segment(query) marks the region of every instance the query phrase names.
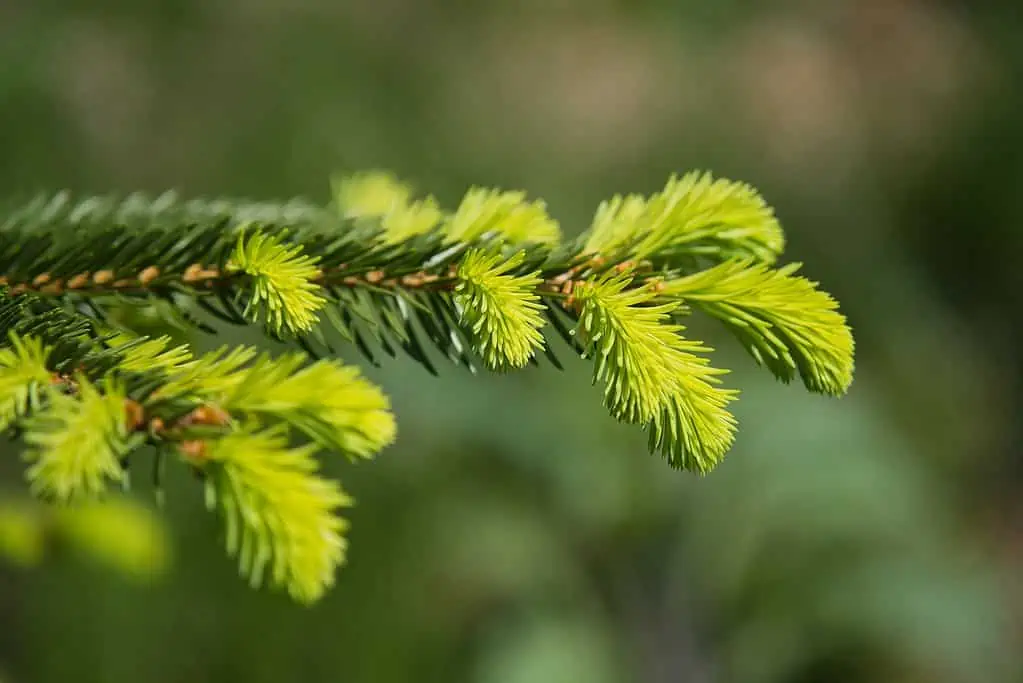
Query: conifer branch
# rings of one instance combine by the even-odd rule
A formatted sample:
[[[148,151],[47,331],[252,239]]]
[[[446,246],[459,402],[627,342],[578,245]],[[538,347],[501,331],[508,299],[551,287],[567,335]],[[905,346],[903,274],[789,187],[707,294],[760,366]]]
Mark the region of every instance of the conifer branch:
[[[186,457],[205,476],[208,507],[220,511],[225,521],[227,553],[238,560],[240,572],[257,588],[268,574],[273,585],[285,587],[296,600],[307,603],[315,602],[333,583],[336,569],[343,562],[346,545],[342,536],[347,524],[335,513],[338,508],[350,506],[351,501],[336,482],[316,476],[317,464],[311,447],[289,448],[286,433],[279,429],[260,431],[243,428],[214,441],[208,448],[194,449]]]
[[[748,261],[734,260],[689,276],[663,283],[660,293],[680,297],[725,323],[759,363],[766,366],[782,381],[789,383],[797,372],[809,390],[838,396],[845,393],[852,381],[854,340],[844,317],[837,311],[838,305],[828,294],[817,289],[815,283],[795,275],[802,264],[790,264],[778,269]]]
[[[523,367],[532,357],[535,350],[543,346],[544,340],[540,330],[544,322],[539,312],[542,308],[535,290],[540,281],[536,273],[514,276],[506,274],[522,262],[521,252],[505,262],[499,254],[488,254],[473,250],[466,255],[458,269],[455,302],[458,307],[462,323],[471,334],[474,347],[490,369],[498,371]]]
[[[539,353],[561,368],[550,339],[559,335],[573,352],[591,360],[610,416],[647,429],[649,447],[675,467],[706,474],[721,461],[733,440],[737,424],[728,409],[738,392],[721,386],[726,370],[711,366],[708,346],[684,336],[680,318],[694,308],[720,320],[755,358],[785,383],[799,376],[809,390],[841,396],[852,382],[854,341],[834,299],[797,274],[798,264],[775,268],[785,237],[771,207],[751,187],[696,172],[672,178],[659,193],[613,198],[599,207],[589,230],[567,244],[543,203],[519,193],[473,187],[451,211],[384,172],[334,179],[332,199],[325,207],[300,199],[277,203],[240,200],[184,200],[174,195],[74,198],[62,193],[0,210],[0,428],[25,440],[30,488],[58,504],[101,496],[147,459],[158,472],[167,458],[201,474],[210,504],[225,521],[228,551],[254,585],[267,580],[301,602],[313,602],[327,589],[344,557],[346,523],[338,514],[352,502],[338,484],[318,475],[315,453],[328,450],[357,460],[372,457],[396,438],[387,396],[352,368],[330,359],[337,335],[350,342],[372,363],[401,351],[436,374],[436,355],[460,366],[506,372],[537,362]],[[202,355],[165,337],[141,337],[119,321],[124,306],[149,306],[175,326],[209,332],[215,322],[259,326],[272,338],[291,342],[306,350],[273,357],[249,347],[223,347]]]
[[[686,256],[704,256],[712,258],[746,256],[772,264],[784,249],[784,234],[771,208],[755,190],[748,185],[714,178],[708,173],[691,172],[681,177],[673,176],[662,191],[645,199],[639,196],[617,197],[600,207],[592,230],[585,244],[585,251],[592,253],[612,253],[625,248],[638,258],[653,258],[671,265]]]
[[[257,233],[250,240],[241,235],[231,258],[226,265],[226,273],[242,272],[249,276],[251,291],[244,314],[254,320],[265,319],[273,332],[279,334],[285,331],[295,333],[309,330],[317,320],[316,312],[326,301],[316,292],[319,288],[313,280],[319,276],[315,258],[303,254],[301,245],[287,245],[283,243],[284,237]]]
[[[101,390],[83,376],[75,377],[72,396],[57,388],[52,388],[47,392],[45,409],[33,413],[25,422],[26,459],[31,465],[27,473],[34,493],[64,503],[78,496],[95,497],[105,492],[108,484],[121,482],[125,473],[121,463],[135,444],[129,435],[125,409],[125,396],[122,388],[110,382]]]
[[[6,429],[18,418],[27,414],[30,405],[39,405],[38,392],[48,384],[51,376],[46,364],[48,351],[38,339],[21,340],[16,336],[12,336],[9,347],[0,349],[0,429]]]
[[[683,327],[667,322],[676,304],[652,305],[656,293],[646,288],[628,290],[629,278],[620,276],[588,282],[579,288],[576,296],[581,308],[579,327],[590,355],[594,357],[594,382],[603,381],[605,402],[613,416],[623,421],[643,424],[650,428],[650,449],[662,452],[673,466],[701,472],[709,471],[723,456],[733,441],[735,422],[726,407],[737,393],[719,388],[720,376],[727,371],[711,367],[703,354],[710,350],[700,343],[684,339],[681,335]]]

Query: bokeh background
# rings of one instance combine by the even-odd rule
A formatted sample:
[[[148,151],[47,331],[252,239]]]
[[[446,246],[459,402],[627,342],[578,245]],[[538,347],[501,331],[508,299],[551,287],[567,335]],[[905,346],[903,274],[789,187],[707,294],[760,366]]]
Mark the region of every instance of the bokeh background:
[[[145,481],[132,498],[70,516],[28,502],[16,451],[5,445],[0,462],[0,679],[3,683],[265,681],[580,683],[997,683],[1023,680],[1023,435],[1020,339],[1023,236],[1023,33],[1017,0],[524,0],[517,2],[414,0],[0,0],[0,195],[69,188],[81,192],[177,189],[187,194],[328,199],[330,173],[385,167],[453,205],[471,183],[521,189],[546,200],[568,234],[585,228],[598,201],[616,192],[657,190],[670,173],[698,167],[757,185],[775,206],[791,238],[788,256],[839,298],[858,336],[857,378],[849,397],[833,401],[774,383],[714,327],[701,326],[742,391],[739,442],[720,469],[703,479],[672,471],[645,450],[645,436],[608,419],[582,361],[500,377],[472,377],[452,366],[439,379],[400,359],[368,372],[394,398],[400,441],[371,464],[327,464],[355,497],[350,558],[333,593],[311,610],[245,586],[223,554],[218,530],[188,475],[170,475],[165,510],[157,512]]]

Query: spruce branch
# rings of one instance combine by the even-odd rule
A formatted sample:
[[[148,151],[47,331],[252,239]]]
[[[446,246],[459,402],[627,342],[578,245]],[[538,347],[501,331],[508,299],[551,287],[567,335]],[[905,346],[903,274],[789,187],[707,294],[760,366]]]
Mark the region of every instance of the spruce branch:
[[[795,275],[802,264],[795,263],[776,269],[749,261],[737,260],[726,262],[707,270],[663,283],[661,293],[680,297],[725,323],[760,364],[765,365],[782,381],[789,383],[798,372],[808,390],[837,396],[845,393],[852,381],[854,342],[851,332],[834,299],[816,288],[816,283]]]
[[[681,337],[682,326],[669,324],[668,320],[676,305],[672,303],[654,305],[655,292],[647,288],[625,289],[631,280],[626,276],[613,276],[588,282],[576,289],[577,300],[581,306],[579,328],[589,355],[594,357],[594,383],[603,382],[605,403],[613,415],[621,421],[644,424],[649,428],[651,449],[661,451],[673,466],[706,472],[719,462],[731,444],[735,427],[734,419],[725,407],[737,394],[719,387],[720,378],[726,371],[711,367],[704,354],[710,350],[702,344]]]
[[[784,235],[772,209],[756,191],[748,185],[715,178],[709,173],[690,172],[680,177],[673,176],[662,191],[646,199],[634,195],[624,198],[618,197],[600,207],[584,248],[589,253],[612,253],[622,248],[636,258],[653,258],[670,264],[685,256],[725,257],[746,256],[772,264],[784,249]]]
[[[391,244],[397,244],[419,235],[427,234],[439,225],[445,216],[434,196],[413,201],[411,188],[398,180],[394,175],[386,172],[378,171],[334,178],[332,182],[335,207],[340,215],[355,218],[363,217],[380,219],[384,242]]]
[[[462,323],[471,334],[474,348],[491,370],[500,371],[523,367],[545,342],[540,330],[543,326],[540,299],[535,290],[540,281],[536,273],[521,275],[507,274],[523,262],[522,252],[507,260],[496,254],[474,250],[466,254],[458,269],[455,299]]]
[[[9,339],[10,347],[0,349],[0,430],[5,430],[20,416],[25,415],[30,404],[38,404],[38,391],[48,384],[51,376],[46,364],[49,351],[38,338],[24,340],[12,333]]]
[[[25,423],[26,460],[31,463],[27,475],[34,493],[61,502],[66,502],[77,496],[96,497],[105,491],[109,483],[120,483],[124,476],[123,461],[137,441],[129,436],[123,388],[109,382],[101,389],[95,386],[84,376],[78,376],[68,388],[72,395],[54,387],[48,390],[44,409],[34,413]]]
[[[446,230],[449,240],[456,242],[473,242],[492,235],[503,241],[513,244],[534,243],[548,245],[557,245],[561,237],[559,225],[547,215],[545,204],[541,201],[527,202],[525,192],[505,192],[484,188],[473,188],[468,191],[456,211],[447,221]]]
[[[361,378],[358,369],[344,366],[334,361],[322,360],[309,365],[304,354],[294,353],[277,358],[263,355],[241,373],[240,380],[220,397],[220,405],[229,412],[271,418],[283,421],[302,432],[321,447],[354,457],[368,458],[391,443],[395,437],[395,425],[387,397],[375,386]]]
[[[101,496],[112,483],[122,483],[135,451],[146,445],[175,454],[201,473],[215,475],[212,498],[229,507],[236,489],[225,491],[221,484],[258,478],[261,508],[243,507],[246,526],[261,543],[277,543],[275,515],[290,514],[296,523],[308,522],[291,509],[289,487],[299,486],[290,470],[275,480],[274,470],[238,471],[238,466],[208,469],[203,458],[228,462],[245,450],[237,444],[255,444],[268,461],[293,459],[305,469],[309,454],[323,446],[355,457],[371,455],[393,439],[394,425],[385,396],[375,387],[361,379],[357,369],[326,360],[309,364],[303,354],[295,353],[274,360],[247,347],[225,348],[195,358],[187,348],[171,346],[168,339],[133,338],[125,332],[103,336],[94,327],[74,327],[76,315],[56,308],[52,318],[78,334],[76,360],[81,372],[70,378],[58,371],[55,351],[34,338],[23,340],[12,334],[9,347],[0,350],[4,365],[0,381],[8,396],[20,397],[38,385],[40,397],[19,424],[27,446],[28,476],[35,494],[62,503]],[[322,567],[315,574],[305,566],[313,562],[299,550],[272,550],[295,566],[273,584],[285,586],[297,599],[310,600],[329,585]],[[321,564],[332,569],[339,561],[331,548],[342,542],[335,538],[319,550]],[[246,577],[260,572],[258,556],[246,555],[245,545],[239,546]],[[309,471],[304,486],[314,492],[329,484]],[[310,508],[320,517],[336,513],[324,488],[322,509]],[[344,531],[343,519],[319,520],[320,528]],[[288,445],[289,436],[306,435],[310,442],[296,449]],[[258,438],[248,433],[263,424],[274,438]],[[232,434],[245,434],[245,439],[230,441]],[[119,363],[106,362],[112,354],[119,356]],[[237,499],[252,502],[251,492]],[[40,329],[57,336],[51,325]]]
[[[190,351],[186,355],[177,350],[163,351],[157,358],[174,363],[161,366],[154,363],[153,367],[161,370],[165,376],[160,386],[153,394],[154,399],[178,399],[191,396],[216,397],[229,393],[243,378],[243,368],[259,355],[256,349],[244,346],[230,347],[223,346],[194,359]],[[168,339],[150,340],[150,342],[158,342],[160,348],[166,348]],[[130,349],[127,353],[130,359],[133,355]]]
[[[120,370],[127,372],[159,371],[168,374],[178,372],[194,359],[192,353],[187,345],[170,346],[172,340],[166,336],[155,338],[136,337],[122,332],[115,335],[110,341],[111,345],[117,348],[121,354]]]
[[[696,309],[721,321],[758,362],[786,383],[799,376],[809,390],[837,396],[849,390],[854,366],[852,333],[833,299],[789,265],[775,267],[786,241],[774,211],[752,187],[700,172],[672,177],[659,193],[615,197],[599,206],[590,228],[568,243],[543,203],[516,191],[472,187],[451,211],[387,173],[375,172],[334,179],[331,201],[323,207],[301,198],[278,203],[230,199],[187,200],[174,195],[74,198],[67,194],[38,198],[0,210],[0,429],[25,441],[31,490],[60,504],[104,496],[112,483],[127,483],[126,468],[140,466],[145,448],[158,475],[167,460],[185,464],[203,476],[210,505],[225,519],[228,551],[255,585],[265,579],[303,603],[315,600],[329,587],[344,556],[346,523],[338,513],[352,502],[337,484],[318,475],[315,453],[328,450],[356,460],[372,457],[396,439],[388,398],[354,368],[332,360],[337,337],[352,343],[371,364],[401,351],[435,374],[437,355],[459,366],[508,372],[545,358],[560,368],[550,334],[590,361],[610,416],[648,430],[648,447],[677,468],[706,474],[722,460],[734,438],[737,423],[728,408],[739,394],[721,383],[727,370],[711,366],[706,344],[683,335],[682,316]],[[151,310],[177,328],[213,332],[217,323],[260,327],[270,337],[302,347],[275,357],[246,346],[223,346],[205,354],[165,337],[141,336],[123,323],[125,308]]]
[[[207,506],[220,511],[225,520],[227,553],[237,558],[241,573],[257,588],[267,572],[273,585],[285,587],[296,600],[307,603],[315,602],[333,583],[336,568],[343,562],[346,545],[342,535],[347,525],[336,513],[337,509],[349,506],[351,502],[338,483],[318,477],[313,447],[289,448],[286,432],[280,429],[257,431],[251,428],[243,428],[214,441],[206,448],[192,450],[187,457],[190,463],[206,476]]]
[[[254,320],[265,319],[274,334],[285,332],[296,333],[310,330],[317,320],[316,311],[326,302],[317,292],[319,287],[312,281],[320,275],[316,265],[318,259],[302,254],[302,245],[288,245],[284,243],[285,235],[270,235],[257,233],[250,238],[240,235],[235,250],[225,269],[227,273],[240,272],[250,276],[251,293],[244,314]]]

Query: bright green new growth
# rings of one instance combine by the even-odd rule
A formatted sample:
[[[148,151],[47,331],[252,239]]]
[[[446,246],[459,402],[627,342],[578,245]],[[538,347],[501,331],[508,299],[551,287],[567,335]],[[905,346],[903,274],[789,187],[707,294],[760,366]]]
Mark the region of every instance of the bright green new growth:
[[[333,582],[336,568],[344,561],[345,543],[342,535],[347,525],[334,512],[352,503],[337,483],[316,477],[317,464],[312,447],[288,448],[287,433],[279,429],[257,432],[244,428],[216,441],[205,457],[195,464],[207,474],[207,506],[221,511],[225,520],[227,552],[238,560],[241,573],[255,586],[260,586],[266,574],[274,585],[285,587],[296,600],[308,603],[317,600]]]
[[[120,365],[120,369],[127,372],[143,372],[149,370],[159,370],[169,374],[179,371],[192,361],[193,357],[191,351],[185,345],[168,348],[171,341],[169,337],[149,338],[137,339],[125,334],[121,334],[114,340],[114,345],[122,349],[122,357]]]
[[[458,269],[455,296],[463,326],[470,333],[474,348],[490,370],[504,371],[525,366],[533,356],[534,352],[545,344],[540,329],[545,325],[541,313],[543,307],[535,290],[541,279],[536,272],[518,276],[507,274],[522,263],[523,256],[521,252],[506,261],[498,252],[489,254],[473,249],[463,259]]]
[[[0,349],[0,429],[6,430],[17,417],[25,414],[29,405],[39,388],[49,383],[50,373],[46,365],[48,351],[38,339],[23,340],[12,334],[9,347]]]
[[[784,248],[784,235],[772,209],[755,190],[747,185],[713,177],[708,173],[691,172],[681,177],[672,177],[662,191],[645,200],[637,196],[619,197],[601,206],[585,248],[587,252],[603,253],[626,249],[639,258],[673,259],[683,255],[730,256],[748,256],[769,264],[775,261]]]
[[[644,424],[651,429],[651,447],[661,451],[673,465],[701,472],[709,471],[723,457],[733,440],[735,421],[725,407],[738,393],[719,388],[720,376],[727,371],[711,367],[704,354],[709,350],[700,343],[681,337],[682,326],[669,324],[670,316],[677,308],[676,303],[654,304],[655,292],[644,288],[627,290],[629,277],[616,276],[585,284],[576,295],[583,305],[578,327],[595,362],[594,383],[603,382],[605,403],[613,415],[621,421]]]
[[[481,188],[472,188],[467,193],[456,211],[447,221],[447,232],[449,240],[456,242],[472,242],[492,235],[503,241],[514,244],[531,242],[555,246],[560,240],[560,226],[549,217],[544,203],[540,201],[528,203],[524,192],[503,192]]]
[[[826,293],[816,289],[816,283],[794,275],[802,264],[789,264],[777,270],[749,261],[727,261],[705,271],[665,283],[663,292],[678,296],[724,322],[760,364],[765,365],[782,381],[790,382],[798,371],[808,390],[838,396],[844,394],[852,382],[854,341],[850,330],[837,310],[838,304]]]
[[[352,217],[380,218],[384,240],[389,243],[396,244],[416,236],[428,233],[441,223],[445,217],[436,199],[430,196],[418,201],[411,201],[411,189],[396,179],[393,175],[383,172],[372,172],[334,179],[334,199],[341,213]]]
[[[251,239],[239,238],[233,257],[227,263],[227,272],[243,272],[251,276],[252,295],[244,312],[253,319],[265,318],[270,329],[276,333],[297,333],[309,331],[318,320],[316,312],[326,301],[317,294],[318,287],[311,281],[319,275],[315,258],[303,255],[301,245],[289,246],[284,243],[284,237],[257,233]]]
[[[74,379],[76,396],[72,397],[54,389],[49,390],[46,409],[36,413],[26,421],[26,446],[25,458],[31,465],[28,471],[34,493],[65,503],[76,496],[93,497],[103,494],[109,483],[120,483],[124,476],[121,460],[132,446],[125,419],[124,394],[121,388],[111,384],[104,387],[102,392],[82,375]]]
[[[441,223],[449,241],[467,243],[486,237],[493,237],[510,244],[534,243],[555,246],[561,241],[560,226],[547,214],[545,202],[540,201],[528,202],[524,192],[512,192],[475,187],[468,190],[454,213],[449,215],[442,212],[435,197],[429,196],[413,202],[413,189],[399,181],[391,174],[377,171],[334,179],[334,200],[342,215],[360,218],[374,217],[380,219],[383,241],[394,244],[429,232]]]
[[[229,412],[276,417],[300,431],[323,448],[362,458],[368,458],[394,441],[396,428],[387,397],[375,386],[361,378],[357,368],[343,366],[336,362],[324,360],[308,365],[304,354],[291,354],[275,359],[265,355],[239,374],[239,381],[220,397],[219,404]],[[344,391],[330,391],[339,388]]]
[[[255,358],[259,352],[250,347],[239,346],[234,348],[221,347],[198,358],[188,360],[177,365],[158,367],[166,374],[158,393],[166,398],[193,397],[199,399],[218,399],[230,392],[243,379],[242,368]]]
[[[432,196],[420,197],[390,174],[376,172],[334,180],[332,202],[322,207],[298,199],[282,204],[160,198],[44,197],[0,215],[0,429],[24,437],[30,489],[57,504],[101,499],[113,483],[128,485],[127,469],[150,464],[158,476],[166,462],[185,464],[202,476],[209,504],[225,521],[228,552],[252,584],[270,583],[302,602],[314,602],[331,586],[346,549],[341,509],[352,503],[339,484],[318,472],[317,453],[327,451],[354,461],[373,457],[397,438],[388,397],[354,368],[329,358],[339,340],[349,341],[373,364],[378,350],[404,353],[433,373],[437,354],[456,364],[505,372],[540,363],[542,355],[560,368],[550,332],[591,363],[610,416],[648,431],[648,447],[675,468],[707,474],[725,457],[738,428],[729,408],[739,393],[722,385],[727,370],[711,366],[708,346],[683,334],[682,317],[699,311],[721,322],[753,357],[784,383],[799,377],[810,391],[837,396],[846,392],[852,382],[854,341],[834,299],[797,273],[797,263],[776,268],[785,237],[771,207],[749,186],[696,172],[673,178],[654,195],[617,197],[600,205],[590,228],[566,245],[544,204],[518,192],[471,188],[451,212]],[[152,312],[177,329],[216,332],[210,324],[259,325],[269,337],[303,347],[274,356],[247,346],[223,346],[204,353],[167,337],[148,337],[130,329],[118,311],[127,306]]]
[[[352,217],[376,217],[385,216],[396,210],[407,206],[411,196],[411,188],[399,181],[391,172],[375,171],[336,177],[332,180],[333,196],[336,206],[342,214]]]
[[[436,200],[431,197],[405,205],[401,205],[383,215],[381,221],[385,239],[388,243],[397,244],[419,235],[427,234],[442,222],[444,216]]]

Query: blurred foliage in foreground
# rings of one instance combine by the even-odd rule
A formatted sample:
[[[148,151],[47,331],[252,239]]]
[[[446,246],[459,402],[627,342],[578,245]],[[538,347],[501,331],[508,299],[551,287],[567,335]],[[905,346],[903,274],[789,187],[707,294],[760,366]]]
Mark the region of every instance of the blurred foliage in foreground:
[[[30,572],[0,564],[0,679],[22,681],[346,680],[561,681],[1007,682],[1020,680],[1020,440],[1019,271],[1014,262],[1023,232],[1023,136],[1018,121],[1023,54],[1013,1],[960,3],[920,0],[726,2],[559,3],[305,2],[13,2],[0,5],[0,186],[4,194],[65,185],[84,191],[177,187],[190,194],[242,194],[267,198],[319,192],[321,178],[336,168],[390,167],[451,204],[469,182],[523,189],[546,198],[567,228],[588,224],[588,208],[617,189],[648,190],[673,170],[705,166],[754,182],[777,207],[797,257],[840,298],[857,332],[858,374],[851,396],[835,404],[763,382],[727,337],[716,339],[745,391],[736,408],[744,429],[728,462],[706,480],[667,475],[626,429],[606,424],[598,408],[577,400],[590,381],[584,366],[485,380],[450,373],[437,380],[411,365],[393,362],[375,373],[404,419],[398,445],[345,480],[360,504],[352,513],[354,554],[336,592],[312,612],[239,587],[186,483],[169,481],[175,565],[160,581],[136,585],[55,550]],[[20,484],[21,463],[0,458],[2,480]]]
[[[107,502],[83,504],[73,508],[48,506],[31,499],[21,499],[11,495],[0,500],[0,555],[8,562],[19,567],[34,568],[69,551],[78,553],[131,579],[150,580],[161,576],[168,567],[170,547],[163,524],[152,511],[130,500],[114,499]]]

